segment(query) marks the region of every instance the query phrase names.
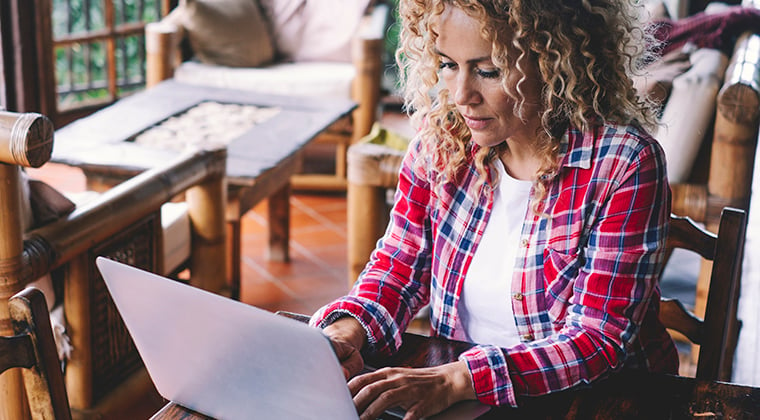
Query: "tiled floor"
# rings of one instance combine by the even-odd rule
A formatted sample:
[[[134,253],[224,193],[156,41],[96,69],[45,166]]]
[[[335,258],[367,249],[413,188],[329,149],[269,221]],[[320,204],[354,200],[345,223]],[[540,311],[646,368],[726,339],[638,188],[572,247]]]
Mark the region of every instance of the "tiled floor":
[[[259,205],[246,215],[242,222],[243,242],[241,301],[270,310],[286,310],[303,313],[312,313],[322,305],[343,294],[348,290],[346,254],[346,205],[345,194],[295,194],[291,199],[291,261],[287,263],[270,262],[266,259],[264,249],[266,242],[266,206]]]

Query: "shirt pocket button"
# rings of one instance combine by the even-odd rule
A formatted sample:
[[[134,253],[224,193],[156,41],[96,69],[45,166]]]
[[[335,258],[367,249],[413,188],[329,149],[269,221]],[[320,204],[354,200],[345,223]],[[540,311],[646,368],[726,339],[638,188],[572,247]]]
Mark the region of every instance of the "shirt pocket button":
[[[526,334],[522,336],[522,337],[524,341],[533,341],[534,337],[532,334]]]

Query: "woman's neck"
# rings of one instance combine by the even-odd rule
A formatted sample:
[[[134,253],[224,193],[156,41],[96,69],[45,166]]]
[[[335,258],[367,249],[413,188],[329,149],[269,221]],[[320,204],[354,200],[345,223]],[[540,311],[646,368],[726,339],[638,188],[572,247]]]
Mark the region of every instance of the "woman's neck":
[[[543,160],[538,152],[536,145],[535,140],[522,140],[512,137],[506,140],[507,147],[500,153],[499,158],[502,162],[508,174],[514,178],[520,180],[535,180]]]

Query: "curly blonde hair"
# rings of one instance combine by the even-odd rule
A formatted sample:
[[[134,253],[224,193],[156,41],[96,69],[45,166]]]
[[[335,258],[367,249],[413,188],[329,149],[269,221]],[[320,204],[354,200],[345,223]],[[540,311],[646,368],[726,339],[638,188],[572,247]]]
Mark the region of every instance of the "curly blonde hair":
[[[543,162],[539,170],[533,202],[535,206],[545,197],[548,181],[557,172],[560,141],[568,125],[584,130],[607,123],[638,124],[648,128],[655,125],[654,106],[636,94],[631,77],[642,71],[644,64],[654,58],[654,39],[641,22],[635,0],[400,0],[401,31],[399,48],[396,54],[407,108],[423,139],[431,139],[432,161],[443,182],[452,179],[466,162],[468,152],[471,148],[470,132],[451,100],[447,89],[438,89],[440,57],[436,52],[437,24],[446,7],[457,7],[482,23],[481,34],[492,42],[492,61],[501,71],[501,82],[507,94],[515,100],[515,115],[523,118],[525,99],[520,90],[520,82],[512,89],[506,83],[511,71],[519,72],[520,79],[524,81],[523,60],[533,60],[541,78],[540,130],[536,135],[536,143]],[[480,148],[475,155],[476,167],[484,183],[487,164],[507,145],[503,143],[493,148]],[[510,49],[518,50],[517,66],[507,59]]]

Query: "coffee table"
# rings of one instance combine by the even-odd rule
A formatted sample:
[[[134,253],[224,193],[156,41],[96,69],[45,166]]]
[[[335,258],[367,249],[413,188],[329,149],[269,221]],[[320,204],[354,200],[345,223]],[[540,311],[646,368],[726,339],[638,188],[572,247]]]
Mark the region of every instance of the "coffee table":
[[[76,121],[56,131],[54,152],[50,161],[80,167],[87,179],[88,189],[102,191],[141,172],[166,162],[179,155],[179,151],[135,142],[134,138],[171,117],[176,116],[205,102],[250,105],[268,108],[275,107],[279,110],[270,118],[235,136],[228,144],[227,174],[228,196],[226,211],[230,273],[230,294],[235,298],[239,297],[241,245],[240,221],[242,216],[263,199],[268,199],[268,256],[273,261],[289,261],[290,177],[301,169],[302,149],[330,125],[351,112],[357,105],[347,100],[268,95],[241,90],[224,89],[184,84],[169,79],[151,88],[122,99],[91,115]]]

